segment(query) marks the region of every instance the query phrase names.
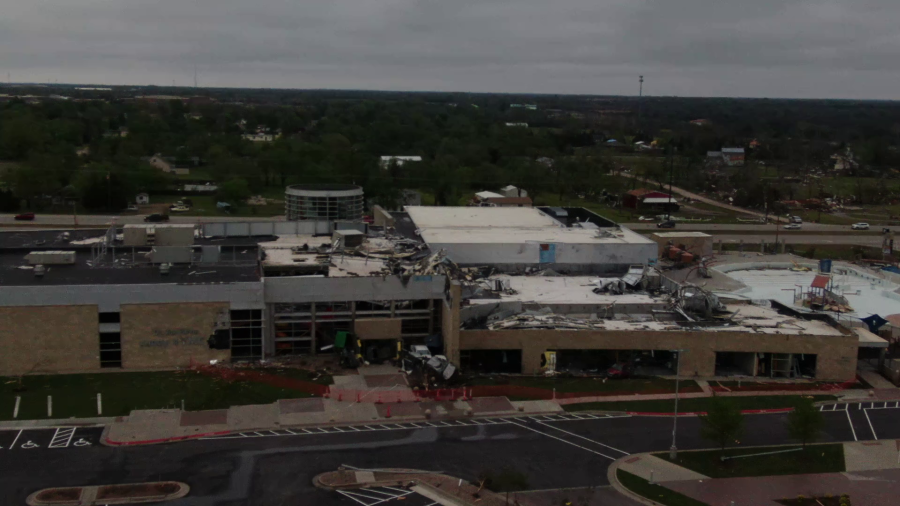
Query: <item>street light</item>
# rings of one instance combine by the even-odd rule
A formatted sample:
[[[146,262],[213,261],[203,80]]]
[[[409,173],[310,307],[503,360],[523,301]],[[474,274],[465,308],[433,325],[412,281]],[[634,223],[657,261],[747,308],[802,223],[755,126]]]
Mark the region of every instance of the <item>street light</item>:
[[[674,461],[677,456],[676,436],[677,430],[678,408],[680,373],[680,363],[681,355],[686,349],[678,349],[676,350],[670,350],[677,355],[676,374],[676,380],[675,399],[673,415],[672,445],[670,448],[670,460]]]

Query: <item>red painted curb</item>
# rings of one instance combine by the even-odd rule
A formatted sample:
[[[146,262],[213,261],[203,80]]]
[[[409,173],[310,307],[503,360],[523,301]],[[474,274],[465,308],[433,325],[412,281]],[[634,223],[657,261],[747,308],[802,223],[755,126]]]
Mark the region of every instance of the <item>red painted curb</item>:
[[[192,435],[150,440],[122,442],[113,441],[107,438],[103,443],[113,446],[129,446],[153,444],[182,441],[187,440],[213,436],[226,435],[235,431],[218,431],[214,432]]]
[[[795,408],[776,408],[774,409],[741,410],[741,414],[760,414],[779,413],[792,411]],[[627,414],[634,416],[673,416],[673,413],[669,412],[638,412],[628,411]],[[706,415],[706,412],[678,412],[677,416],[699,416]]]

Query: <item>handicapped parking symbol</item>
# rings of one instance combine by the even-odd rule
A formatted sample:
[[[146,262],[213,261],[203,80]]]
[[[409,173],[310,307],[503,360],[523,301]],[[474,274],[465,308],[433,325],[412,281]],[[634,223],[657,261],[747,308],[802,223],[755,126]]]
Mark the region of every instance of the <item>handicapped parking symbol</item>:
[[[87,441],[83,438],[79,438],[79,440],[72,444],[75,446],[89,446],[92,444],[88,441]]]
[[[41,446],[37,444],[36,444],[29,440],[25,443],[20,446],[20,448],[24,449],[28,449],[37,448]]]

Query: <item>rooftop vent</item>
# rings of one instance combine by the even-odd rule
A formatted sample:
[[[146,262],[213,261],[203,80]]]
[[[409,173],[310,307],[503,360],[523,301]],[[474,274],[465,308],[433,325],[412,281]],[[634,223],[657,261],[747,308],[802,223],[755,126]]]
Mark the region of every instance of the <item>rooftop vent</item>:
[[[44,265],[35,265],[34,268],[34,273],[35,277],[41,278],[45,275],[46,271],[46,269]]]
[[[167,263],[163,263],[159,265],[159,270],[161,275],[168,275],[170,271],[171,265]]]

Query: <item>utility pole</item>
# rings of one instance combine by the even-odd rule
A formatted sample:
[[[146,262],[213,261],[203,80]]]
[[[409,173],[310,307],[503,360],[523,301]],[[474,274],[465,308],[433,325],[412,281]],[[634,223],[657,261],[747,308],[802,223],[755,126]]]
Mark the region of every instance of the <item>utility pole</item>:
[[[195,90],[198,86],[197,73],[197,66],[195,63],[194,68],[194,86]]]
[[[672,445],[670,448],[670,460],[674,461],[677,456],[676,434],[677,432],[678,407],[679,393],[680,369],[681,355],[687,350],[682,349],[672,350],[672,352],[677,354],[676,373],[676,378],[675,399],[673,415]]]
[[[111,202],[110,173],[108,172],[106,176],[107,184],[107,209],[111,211]]]
[[[671,146],[669,146],[670,155],[669,164],[669,186],[668,191],[669,195],[669,199],[666,212],[666,221],[669,221],[671,218],[671,211],[673,203],[673,196],[672,192],[674,173],[674,159],[673,154],[674,148]]]
[[[638,130],[641,131],[642,123],[642,89],[644,78],[641,74],[639,77],[639,95],[638,118]]]

